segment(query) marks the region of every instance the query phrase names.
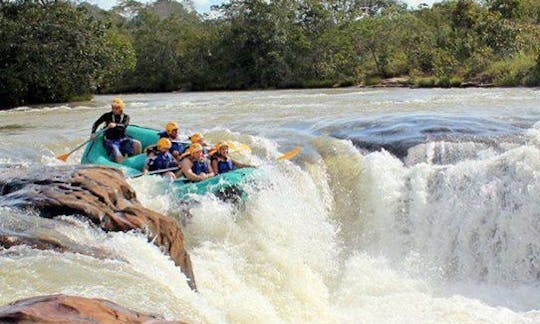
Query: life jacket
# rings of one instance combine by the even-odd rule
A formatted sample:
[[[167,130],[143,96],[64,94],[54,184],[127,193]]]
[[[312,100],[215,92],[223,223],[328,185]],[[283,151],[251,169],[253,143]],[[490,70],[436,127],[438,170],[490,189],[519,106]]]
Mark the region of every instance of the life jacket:
[[[170,152],[164,152],[166,153],[159,152],[154,156],[149,158],[147,163],[149,172],[150,171],[154,171],[175,167],[179,166],[178,165],[175,158],[174,158]]]
[[[207,161],[205,160],[203,161],[195,161],[193,162],[192,171],[194,174],[199,175],[204,172],[208,174],[209,172],[209,166]]]
[[[234,164],[231,159],[227,159],[226,161],[218,160],[217,169],[218,167],[218,173],[220,174],[228,172],[233,170],[236,168]]]
[[[105,130],[105,134],[104,138],[108,140],[116,140],[121,139],[125,137],[125,127],[116,127],[112,128],[108,128]],[[118,116],[113,114],[114,113],[110,113],[111,115],[111,121],[107,121],[106,124],[108,127],[109,123],[124,124],[126,120],[127,115],[123,113],[122,114]]]
[[[180,154],[184,153],[187,147],[178,139],[171,139],[165,130],[161,132],[159,132],[158,135],[161,138],[167,138],[171,141],[172,145],[170,149],[169,148],[169,152],[174,153],[172,152],[176,151]]]

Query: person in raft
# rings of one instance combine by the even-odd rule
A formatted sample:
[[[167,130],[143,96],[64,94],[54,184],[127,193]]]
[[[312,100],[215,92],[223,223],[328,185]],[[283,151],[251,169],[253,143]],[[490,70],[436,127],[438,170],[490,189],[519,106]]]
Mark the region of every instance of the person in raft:
[[[160,138],[157,143],[156,148],[148,157],[145,162],[145,165],[143,169],[143,173],[147,175],[150,170],[152,172],[171,168],[178,167],[177,159],[169,152],[172,146],[172,142],[167,138]],[[172,172],[167,172],[166,175],[172,179],[176,179],[176,175]]]
[[[122,163],[123,161],[124,155],[135,155],[141,153],[141,143],[137,140],[132,139],[126,136],[125,132],[130,120],[129,115],[124,113],[124,104],[122,100],[116,97],[111,104],[112,111],[104,114],[93,124],[91,138],[96,139],[96,129],[103,123],[105,123],[105,128],[104,145],[110,159],[118,163]]]
[[[228,153],[229,151],[229,146],[225,142],[221,142],[216,145],[214,149],[210,151],[211,161],[211,166],[213,171],[216,175],[228,172],[234,170],[238,168],[252,167],[252,166],[241,163],[229,157]]]
[[[179,138],[178,133],[179,128],[176,122],[170,121],[172,122],[167,123],[165,127],[165,131],[158,133],[160,138],[166,138],[171,141],[172,145],[170,149],[170,153],[177,159],[178,159],[180,155],[184,152],[186,148]]]
[[[190,142],[191,140],[192,145],[197,143],[200,144],[203,150],[204,155],[207,156],[208,154],[207,144],[201,133],[195,133],[189,137]]]
[[[186,157],[181,162],[181,169],[184,176],[189,180],[195,182],[204,180],[212,177],[215,175],[210,166],[209,162],[205,156],[203,151],[203,147],[198,143],[193,143],[189,148],[180,158]]]

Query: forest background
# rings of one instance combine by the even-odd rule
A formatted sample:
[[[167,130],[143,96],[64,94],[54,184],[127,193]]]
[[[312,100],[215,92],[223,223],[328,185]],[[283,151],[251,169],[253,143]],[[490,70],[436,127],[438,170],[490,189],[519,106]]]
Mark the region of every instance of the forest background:
[[[214,8],[211,15],[202,15],[196,12],[191,1],[160,0],[150,3],[124,0],[108,11],[85,2],[34,0],[0,1],[0,109],[29,104],[86,100],[94,94],[113,93],[331,87],[358,85],[381,85],[393,78],[392,85],[423,87],[484,86],[540,86],[540,0],[451,0],[410,9],[402,2],[393,0],[231,0]]]

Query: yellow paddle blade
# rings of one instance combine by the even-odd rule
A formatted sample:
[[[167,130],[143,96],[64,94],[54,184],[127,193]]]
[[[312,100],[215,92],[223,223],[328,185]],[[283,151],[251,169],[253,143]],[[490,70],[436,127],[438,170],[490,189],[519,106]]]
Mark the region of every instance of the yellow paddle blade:
[[[282,160],[289,160],[291,159],[300,153],[301,149],[300,147],[297,147],[292,150],[288,152],[285,153],[276,159],[279,161]]]
[[[58,155],[56,158],[65,162],[68,159],[69,155],[68,153],[63,153],[65,154]]]
[[[243,143],[236,144],[232,141],[226,141],[226,143],[232,151],[246,151],[251,152],[252,150],[247,144],[243,144]]]

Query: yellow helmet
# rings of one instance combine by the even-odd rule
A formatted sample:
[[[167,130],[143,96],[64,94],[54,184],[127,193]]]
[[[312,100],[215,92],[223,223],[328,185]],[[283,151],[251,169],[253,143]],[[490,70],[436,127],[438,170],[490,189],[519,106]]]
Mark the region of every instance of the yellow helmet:
[[[193,144],[189,147],[189,154],[192,155],[195,153],[202,151],[203,149],[201,145],[197,143]]]
[[[219,153],[220,150],[225,147],[229,148],[229,144],[227,142],[221,141],[223,142],[218,142],[211,150],[209,153],[209,155],[213,155],[217,153]]]
[[[194,143],[198,143],[202,138],[203,140],[203,137],[201,133],[197,133],[193,134],[190,138],[191,142]]]
[[[217,151],[218,152],[223,148],[227,147],[228,148],[230,147],[228,143],[226,142],[218,142],[215,147],[215,148]]]
[[[172,146],[172,145],[171,141],[167,138],[160,138],[157,143],[157,146],[158,150],[167,150],[171,148]]]
[[[171,134],[174,130],[178,130],[178,124],[176,122],[170,121],[172,122],[167,123],[165,127],[165,129],[167,134]]]
[[[125,106],[123,101],[119,98],[114,98],[112,102],[111,107],[118,107],[122,109],[120,110],[123,110]]]

